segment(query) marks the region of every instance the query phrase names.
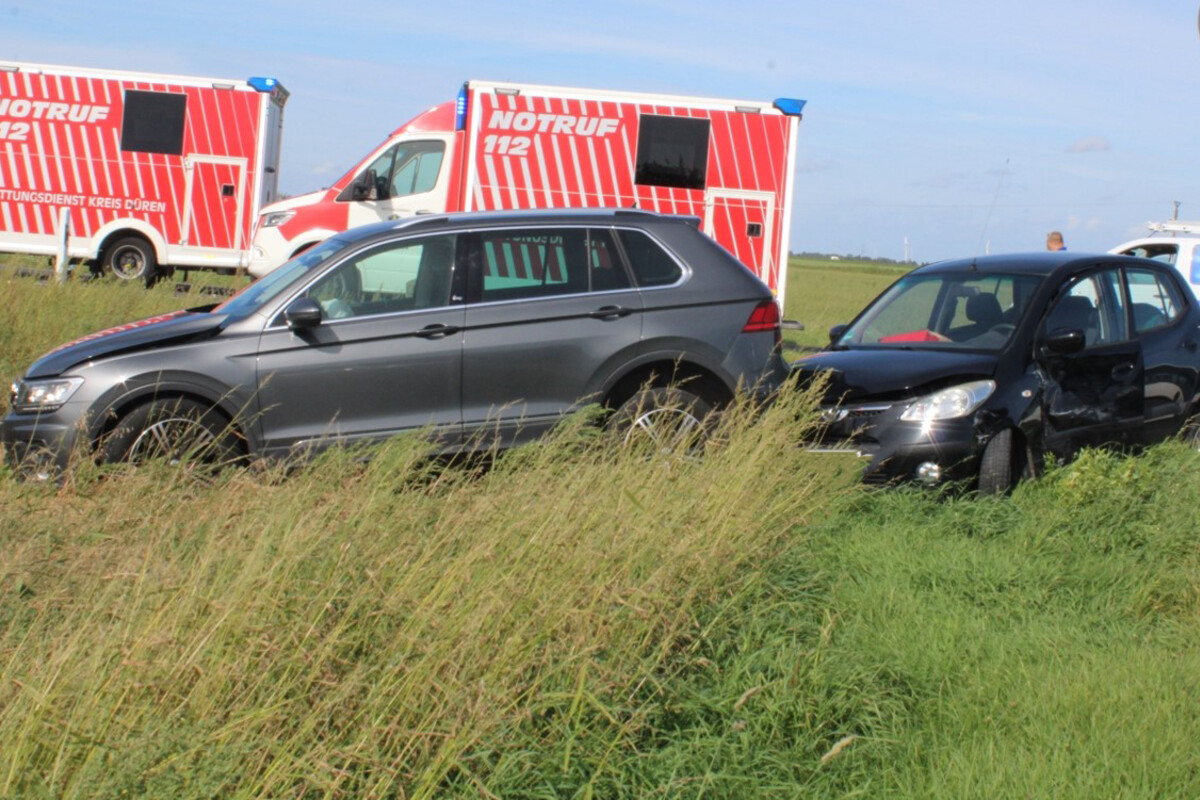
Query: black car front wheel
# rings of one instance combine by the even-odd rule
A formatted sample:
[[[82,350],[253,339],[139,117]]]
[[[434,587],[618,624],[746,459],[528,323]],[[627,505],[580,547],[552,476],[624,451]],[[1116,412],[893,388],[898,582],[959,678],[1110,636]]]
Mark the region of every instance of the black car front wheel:
[[[1032,454],[1020,435],[1011,427],[998,433],[989,440],[981,457],[978,480],[978,494],[983,495],[993,495],[1004,494],[1012,490],[1019,481],[1035,476],[1034,461]]]

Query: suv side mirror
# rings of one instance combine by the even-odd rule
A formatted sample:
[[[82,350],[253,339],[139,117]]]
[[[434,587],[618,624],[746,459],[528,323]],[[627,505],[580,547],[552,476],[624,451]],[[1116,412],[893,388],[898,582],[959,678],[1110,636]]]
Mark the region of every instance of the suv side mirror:
[[[1079,352],[1085,347],[1086,341],[1084,331],[1077,329],[1057,329],[1042,339],[1041,346],[1044,353],[1051,355],[1064,356]]]
[[[284,318],[289,328],[293,330],[299,330],[310,329],[321,324],[323,317],[323,311],[318,302],[309,297],[299,297],[284,310]]]
[[[849,326],[846,324],[836,324],[830,328],[828,332],[829,340],[831,344],[837,341],[844,333]]]

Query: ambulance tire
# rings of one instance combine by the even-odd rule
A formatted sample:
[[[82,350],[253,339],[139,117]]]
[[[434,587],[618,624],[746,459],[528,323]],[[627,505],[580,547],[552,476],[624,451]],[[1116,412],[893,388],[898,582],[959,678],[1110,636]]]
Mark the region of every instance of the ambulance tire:
[[[141,280],[151,285],[158,272],[158,267],[153,249],[149,243],[140,238],[131,236],[118,240],[108,247],[105,253],[103,265],[105,269],[120,279],[130,281]]]

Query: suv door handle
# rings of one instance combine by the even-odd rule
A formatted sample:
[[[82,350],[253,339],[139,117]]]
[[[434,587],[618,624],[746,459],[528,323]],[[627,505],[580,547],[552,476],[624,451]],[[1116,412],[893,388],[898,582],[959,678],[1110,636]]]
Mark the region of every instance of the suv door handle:
[[[588,316],[596,319],[607,320],[611,320],[621,318],[629,315],[633,313],[634,309],[618,306],[603,306],[589,313]]]
[[[460,327],[442,324],[431,324],[415,332],[416,336],[429,339],[439,339],[458,332]]]

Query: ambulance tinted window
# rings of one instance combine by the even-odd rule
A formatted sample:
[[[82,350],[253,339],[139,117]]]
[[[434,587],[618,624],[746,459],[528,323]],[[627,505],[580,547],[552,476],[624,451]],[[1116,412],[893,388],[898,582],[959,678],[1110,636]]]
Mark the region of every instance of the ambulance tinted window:
[[[668,285],[676,283],[682,276],[682,271],[678,263],[652,239],[640,231],[623,230],[618,233],[630,263],[638,286],[645,287]]]
[[[182,153],[187,98],[185,94],[128,90],[125,95],[122,125],[121,146],[122,151],[131,151],[177,155]]]
[[[635,180],[636,184],[692,189],[705,189],[710,123],[708,119],[644,115],[640,118],[637,148]]]

